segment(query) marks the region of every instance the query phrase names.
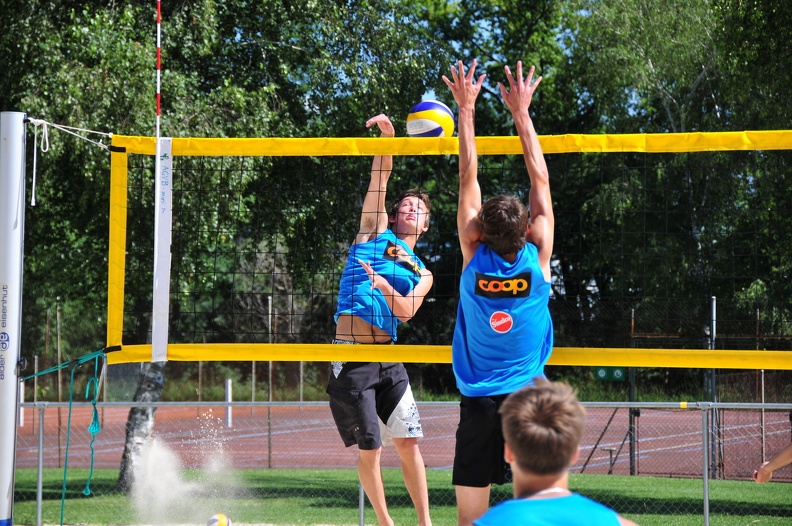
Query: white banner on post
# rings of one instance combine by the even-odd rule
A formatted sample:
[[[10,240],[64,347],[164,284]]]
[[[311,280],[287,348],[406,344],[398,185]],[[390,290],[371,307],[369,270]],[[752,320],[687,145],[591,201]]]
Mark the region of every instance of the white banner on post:
[[[169,293],[171,262],[172,217],[172,138],[160,138],[157,144],[155,167],[156,178],[155,193],[154,279],[153,284],[152,326],[152,362],[158,362],[167,361],[168,328],[169,314]]]

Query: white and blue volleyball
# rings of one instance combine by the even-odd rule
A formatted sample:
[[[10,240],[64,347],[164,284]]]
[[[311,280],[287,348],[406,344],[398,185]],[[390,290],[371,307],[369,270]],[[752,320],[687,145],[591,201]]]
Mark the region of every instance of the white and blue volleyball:
[[[232,523],[229,517],[221,513],[219,513],[212,516],[207,522],[207,526],[232,526]]]
[[[408,115],[406,124],[407,130],[407,134],[411,137],[452,137],[455,127],[454,116],[452,112],[446,105],[441,102],[433,100],[427,100],[419,103],[412,108]]]

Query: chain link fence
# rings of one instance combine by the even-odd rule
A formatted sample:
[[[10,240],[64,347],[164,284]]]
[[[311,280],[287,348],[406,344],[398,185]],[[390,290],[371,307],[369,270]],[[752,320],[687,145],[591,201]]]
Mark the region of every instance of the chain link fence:
[[[603,476],[624,479],[625,487],[647,478],[673,478],[699,480],[701,492],[671,501],[659,514],[685,513],[703,516],[706,524],[720,516],[768,512],[722,496],[735,490],[718,484],[737,485],[753,492],[752,471],[790,442],[792,404],[683,404],[661,403],[586,403],[588,419],[579,459],[572,469],[571,488],[592,497],[603,499],[623,515],[645,512],[653,496],[647,495],[645,500],[597,493]],[[326,402],[246,402],[216,403],[157,403],[155,430],[157,449],[148,450],[150,469],[159,483],[175,486],[185,483],[180,474],[198,470],[225,474],[256,470],[305,470],[304,495],[329,489],[316,487],[316,470],[348,470],[349,483],[334,497],[355,500],[360,496],[355,473],[357,449],[342,446]],[[61,468],[67,463],[70,470],[118,470],[125,444],[125,428],[131,403],[97,403],[101,431],[93,441],[88,429],[92,421],[93,405],[84,403],[54,403],[22,404],[17,438],[16,471]],[[459,405],[453,402],[419,402],[426,437],[419,443],[428,472],[447,473],[443,488],[429,486],[432,506],[455,506],[450,478]],[[394,448],[385,448],[382,458],[383,470],[400,467]],[[792,473],[789,466],[776,472],[773,481],[792,482]],[[16,490],[15,502],[37,500],[37,494]],[[248,492],[252,498],[267,498],[267,489],[251,487]],[[789,507],[770,511],[772,516],[792,517]],[[493,493],[494,502],[509,497],[509,489]],[[342,523],[354,525],[356,518],[352,513]],[[60,501],[47,500],[46,506],[60,506]],[[152,505],[153,494],[142,496]],[[103,487],[100,491],[113,492],[112,488]],[[17,517],[29,524],[37,522]]]

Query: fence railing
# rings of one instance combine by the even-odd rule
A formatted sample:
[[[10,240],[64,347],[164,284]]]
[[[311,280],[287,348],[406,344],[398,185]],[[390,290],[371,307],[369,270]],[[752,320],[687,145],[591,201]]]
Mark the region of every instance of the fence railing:
[[[35,525],[40,525],[43,505],[41,477],[45,469],[55,468],[111,470],[119,468],[125,444],[127,418],[130,407],[156,407],[154,435],[161,448],[157,472],[161,478],[166,470],[246,470],[287,469],[294,470],[355,469],[357,461],[357,449],[343,447],[326,402],[183,402],[155,403],[109,402],[96,404],[101,431],[92,442],[88,428],[92,422],[93,406],[88,403],[36,403],[20,404],[20,426],[17,433],[16,470],[36,470],[39,479],[35,496],[16,490],[15,500],[37,501]],[[729,504],[719,500],[713,509],[711,481],[741,481],[750,485],[753,470],[790,442],[792,404],[769,404],[588,402],[586,430],[578,463],[572,469],[572,489],[588,475],[701,479],[703,492],[693,500],[686,494],[687,513],[703,515],[705,525],[710,523],[710,514],[730,514]],[[426,437],[419,443],[428,471],[448,472],[449,488],[459,404],[452,402],[418,402]],[[382,458],[383,469],[399,468],[399,460],[392,448],[385,448]],[[608,503],[623,515],[638,513],[633,500],[621,502]],[[453,499],[453,491],[442,491],[437,498],[429,487],[433,505],[452,506],[456,503],[436,501]],[[773,481],[792,482],[790,467],[776,471]],[[359,499],[358,519],[362,525],[364,499]]]

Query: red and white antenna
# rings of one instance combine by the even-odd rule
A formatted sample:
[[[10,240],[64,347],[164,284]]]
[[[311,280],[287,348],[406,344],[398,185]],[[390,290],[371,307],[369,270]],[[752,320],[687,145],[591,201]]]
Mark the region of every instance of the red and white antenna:
[[[156,47],[156,128],[156,138],[158,143],[160,135],[161,96],[160,87],[161,89],[161,1],[157,0],[157,16]]]

